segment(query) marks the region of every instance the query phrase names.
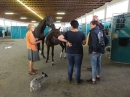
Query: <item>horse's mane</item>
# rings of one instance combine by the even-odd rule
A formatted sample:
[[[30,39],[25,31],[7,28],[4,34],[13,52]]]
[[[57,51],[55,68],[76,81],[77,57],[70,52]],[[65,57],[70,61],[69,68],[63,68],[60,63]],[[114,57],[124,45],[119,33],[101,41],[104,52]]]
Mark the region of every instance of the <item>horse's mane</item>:
[[[42,35],[44,30],[46,26],[46,18],[44,18],[38,25],[35,29],[34,32],[33,32],[35,37],[38,38],[42,38],[40,36]]]

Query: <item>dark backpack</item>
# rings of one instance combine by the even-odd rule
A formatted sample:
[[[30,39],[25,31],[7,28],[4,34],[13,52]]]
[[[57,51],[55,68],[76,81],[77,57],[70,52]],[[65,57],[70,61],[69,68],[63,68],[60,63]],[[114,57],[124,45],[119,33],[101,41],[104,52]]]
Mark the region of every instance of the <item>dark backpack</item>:
[[[102,54],[106,53],[105,52],[105,47],[109,42],[108,38],[106,37],[105,33],[100,30],[100,31],[97,36],[98,36],[99,44],[99,49]]]
[[[100,30],[97,36],[98,36],[99,44],[101,46],[105,46],[105,41],[103,32]]]

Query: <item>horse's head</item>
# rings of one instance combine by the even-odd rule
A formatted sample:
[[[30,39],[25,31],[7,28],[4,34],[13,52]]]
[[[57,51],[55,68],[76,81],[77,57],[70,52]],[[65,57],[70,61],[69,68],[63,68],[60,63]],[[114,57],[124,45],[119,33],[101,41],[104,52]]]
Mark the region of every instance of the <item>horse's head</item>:
[[[53,29],[50,31],[50,35],[51,34],[58,37],[60,34],[61,36],[60,28],[58,29]]]
[[[55,29],[55,24],[54,26],[53,20],[51,15],[46,15],[46,26],[51,27],[53,29]]]
[[[52,29],[46,39],[46,44],[51,45],[56,45],[60,43],[59,39],[58,41],[58,36],[61,35],[60,29]]]
[[[35,37],[38,38],[44,38],[44,33],[43,35],[44,32],[44,28],[45,30],[46,26],[51,27],[53,30],[55,27],[54,23],[53,25],[53,20],[51,15],[47,15],[38,25],[35,29],[34,34]]]

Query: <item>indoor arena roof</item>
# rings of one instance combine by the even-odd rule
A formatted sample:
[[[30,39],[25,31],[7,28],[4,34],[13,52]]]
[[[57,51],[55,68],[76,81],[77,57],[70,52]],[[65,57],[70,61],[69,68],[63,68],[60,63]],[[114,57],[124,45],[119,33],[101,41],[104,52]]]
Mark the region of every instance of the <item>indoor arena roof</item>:
[[[60,20],[62,22],[69,22],[73,19],[75,19],[85,14],[86,13],[90,12],[94,9],[98,8],[103,5],[107,2],[113,1],[111,0],[0,0],[0,18],[3,18],[15,20],[25,22],[37,21],[38,22],[42,20],[45,16],[51,14],[54,21],[55,22],[57,21],[55,20]],[[61,14],[58,12],[62,12]]]

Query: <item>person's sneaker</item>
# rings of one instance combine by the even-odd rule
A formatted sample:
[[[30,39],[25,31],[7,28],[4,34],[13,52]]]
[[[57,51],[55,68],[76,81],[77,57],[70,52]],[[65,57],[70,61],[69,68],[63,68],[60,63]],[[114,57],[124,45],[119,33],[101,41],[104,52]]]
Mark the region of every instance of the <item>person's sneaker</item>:
[[[96,77],[96,80],[99,81],[100,81],[100,77]]]
[[[91,84],[96,84],[96,81],[92,81],[92,79],[87,80],[87,82]]]

